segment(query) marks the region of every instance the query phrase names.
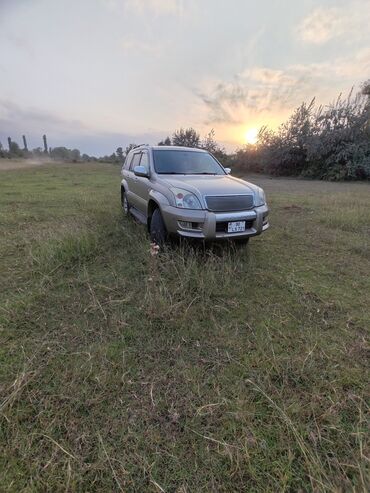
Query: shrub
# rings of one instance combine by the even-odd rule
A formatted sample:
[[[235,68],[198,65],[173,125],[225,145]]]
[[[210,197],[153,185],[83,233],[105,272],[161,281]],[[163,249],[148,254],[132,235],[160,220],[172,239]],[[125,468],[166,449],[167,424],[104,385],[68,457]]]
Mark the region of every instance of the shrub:
[[[265,127],[260,130],[257,146],[245,146],[236,153],[237,163],[251,171],[262,171],[277,175],[291,175],[333,180],[370,179],[370,84],[365,82],[361,92],[355,95],[351,91],[347,98],[338,97],[335,102],[325,107],[321,106],[316,107],[314,98],[309,104],[303,103],[296,109],[290,118],[275,131]]]

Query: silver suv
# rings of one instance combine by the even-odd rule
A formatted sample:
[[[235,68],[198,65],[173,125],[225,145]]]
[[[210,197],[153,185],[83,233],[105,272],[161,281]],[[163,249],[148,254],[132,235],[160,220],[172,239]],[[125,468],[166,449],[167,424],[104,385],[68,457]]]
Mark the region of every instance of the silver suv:
[[[222,166],[209,152],[199,149],[170,146],[140,146],[130,151],[122,168],[121,195],[122,208],[126,215],[131,214],[139,221],[147,225],[152,241],[161,244],[171,235],[211,240],[216,239],[233,239],[246,242],[252,236],[259,235],[269,227],[267,206],[264,191],[259,187],[243,180],[230,176],[230,169]]]

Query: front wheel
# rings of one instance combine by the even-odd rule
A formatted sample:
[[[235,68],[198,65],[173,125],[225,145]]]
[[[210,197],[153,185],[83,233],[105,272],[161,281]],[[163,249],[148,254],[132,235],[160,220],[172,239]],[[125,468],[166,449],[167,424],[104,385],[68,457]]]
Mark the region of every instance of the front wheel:
[[[168,235],[162,216],[161,212],[157,207],[153,213],[150,224],[150,237],[152,241],[158,245],[163,245],[167,239]]]
[[[130,207],[127,198],[127,196],[124,189],[122,187],[121,192],[121,204],[123,212],[125,216],[128,216],[130,211]]]

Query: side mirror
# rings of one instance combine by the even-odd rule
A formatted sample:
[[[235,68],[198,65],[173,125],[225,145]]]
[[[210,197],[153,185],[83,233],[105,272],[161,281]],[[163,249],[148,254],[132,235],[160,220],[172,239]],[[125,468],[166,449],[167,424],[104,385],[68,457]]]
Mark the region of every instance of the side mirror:
[[[143,166],[135,166],[133,171],[135,175],[140,177],[144,177],[148,178],[149,177],[149,173],[147,169]]]
[[[231,168],[224,168],[224,169],[227,175],[228,173],[228,175],[231,174]]]

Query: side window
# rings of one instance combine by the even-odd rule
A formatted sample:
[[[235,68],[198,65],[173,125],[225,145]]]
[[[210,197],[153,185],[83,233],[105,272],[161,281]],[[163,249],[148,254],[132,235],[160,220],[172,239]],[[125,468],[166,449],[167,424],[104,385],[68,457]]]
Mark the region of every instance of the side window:
[[[133,155],[133,159],[131,160],[130,167],[130,171],[133,171],[134,168],[139,165],[141,156],[141,153],[136,153]]]
[[[133,154],[128,154],[125,159],[125,161],[123,167],[124,169],[128,170],[130,167],[130,163],[131,163],[133,158]]]
[[[149,160],[148,153],[143,151],[140,163],[141,166],[145,167],[145,168],[149,173]]]

